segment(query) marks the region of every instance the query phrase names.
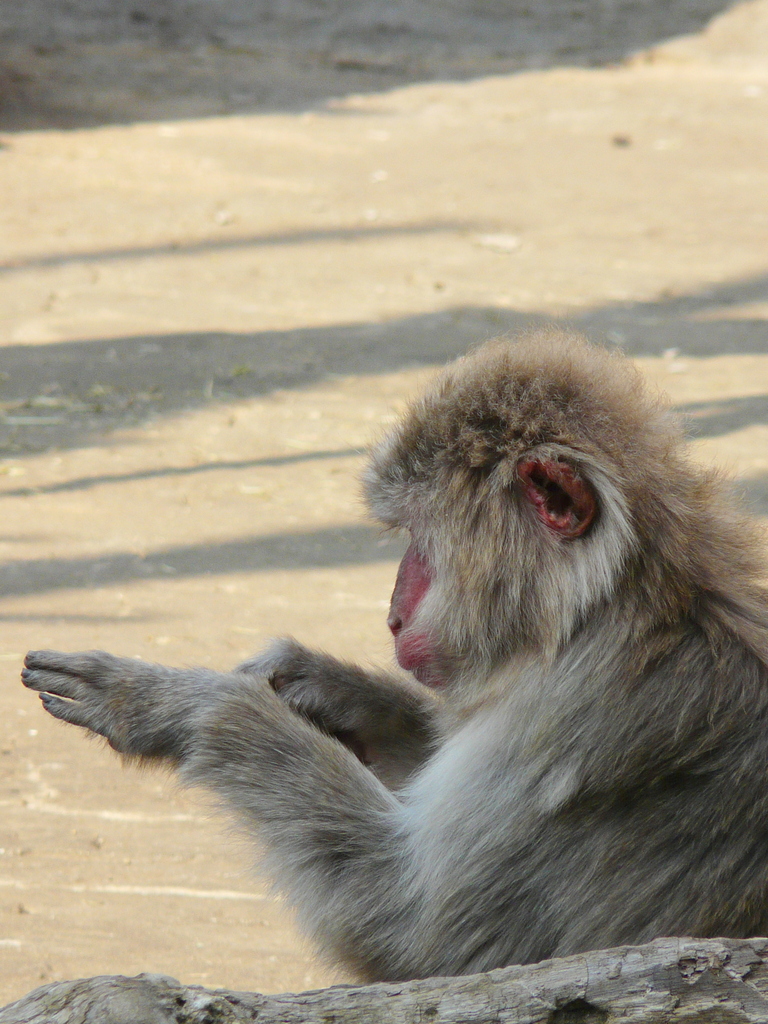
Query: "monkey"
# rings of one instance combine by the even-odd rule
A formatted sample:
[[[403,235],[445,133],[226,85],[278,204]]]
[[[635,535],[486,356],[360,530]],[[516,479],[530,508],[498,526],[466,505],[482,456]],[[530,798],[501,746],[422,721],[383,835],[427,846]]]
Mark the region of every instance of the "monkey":
[[[120,754],[175,767],[185,783],[212,789],[264,847],[267,870],[325,956],[367,982],[463,974],[675,935],[743,937],[768,933],[768,606],[760,529],[741,509],[722,476],[691,461],[680,424],[665,400],[651,392],[630,360],[572,334],[548,331],[486,343],[446,367],[372,450],[362,484],[369,509],[382,525],[408,536],[387,619],[401,673],[371,672],[282,638],[231,672],[169,668],[102,653],[29,652],[22,677],[52,716],[103,736]]]

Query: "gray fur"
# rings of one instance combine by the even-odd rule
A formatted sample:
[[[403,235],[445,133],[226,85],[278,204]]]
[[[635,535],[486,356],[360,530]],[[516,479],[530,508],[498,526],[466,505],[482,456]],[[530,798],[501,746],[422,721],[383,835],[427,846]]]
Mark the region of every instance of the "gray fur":
[[[442,700],[411,681],[370,673],[283,640],[230,674],[162,668],[102,653],[30,652],[23,677],[53,715],[103,735],[121,753],[172,762],[187,782],[213,788],[267,847],[268,867],[325,954],[369,980],[463,973],[669,935],[742,936],[768,933],[768,619],[759,540],[718,480],[687,462],[677,426],[664,405],[648,397],[630,365],[571,336],[537,335],[518,344],[497,342],[450,366],[374,453],[365,483],[369,503],[382,522],[409,529],[434,568],[434,583],[415,615],[439,646],[446,682]],[[568,460],[597,492],[600,514],[585,536],[568,540],[549,534],[527,504],[516,479],[515,465],[530,454]]]

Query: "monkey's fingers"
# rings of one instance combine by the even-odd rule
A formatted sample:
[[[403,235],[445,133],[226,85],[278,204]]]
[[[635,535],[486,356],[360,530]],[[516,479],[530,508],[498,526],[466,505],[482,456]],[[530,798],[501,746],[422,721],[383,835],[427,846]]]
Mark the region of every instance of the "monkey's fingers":
[[[306,648],[290,637],[274,638],[263,651],[249,659],[243,665],[239,666],[240,670],[264,676],[269,682],[275,692],[279,693],[283,687],[305,671],[311,659]]]
[[[106,735],[104,723],[99,722],[94,709],[77,700],[67,700],[48,692],[42,692],[40,696],[42,704],[45,710],[54,717],[71,724],[85,728],[101,735]]]
[[[102,651],[93,651],[70,653],[51,650],[29,651],[24,662],[27,669],[52,672],[80,678],[91,683],[97,683],[103,679],[107,671],[112,668],[117,660],[114,656]]]
[[[65,672],[28,668],[23,668],[21,675],[22,682],[27,688],[41,692],[45,692],[69,699],[80,700],[85,698],[92,689],[91,684],[78,677]]]

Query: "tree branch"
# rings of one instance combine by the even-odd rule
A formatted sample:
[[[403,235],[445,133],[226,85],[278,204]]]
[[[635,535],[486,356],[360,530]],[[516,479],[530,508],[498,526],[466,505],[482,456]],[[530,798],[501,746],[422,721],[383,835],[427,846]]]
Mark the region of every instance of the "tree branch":
[[[641,947],[622,947],[475,975],[366,986],[338,986],[318,991],[274,996],[203,989],[157,975],[144,974],[134,978],[104,977],[47,984],[0,1011],[1,1024],[256,1024],[490,1024],[673,1024],[766,1024],[768,1020],[768,939],[706,940],[663,938]]]

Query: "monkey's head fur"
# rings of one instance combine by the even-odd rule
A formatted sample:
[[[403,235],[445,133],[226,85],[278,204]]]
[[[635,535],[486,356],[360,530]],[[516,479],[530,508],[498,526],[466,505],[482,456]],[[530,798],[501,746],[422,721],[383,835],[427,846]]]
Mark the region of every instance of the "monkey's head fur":
[[[749,625],[761,604],[756,581],[765,573],[754,528],[717,475],[695,466],[686,455],[682,431],[666,400],[649,392],[635,366],[624,356],[590,344],[575,334],[541,331],[518,341],[499,339],[486,344],[448,366],[374,450],[364,480],[366,499],[374,515],[388,527],[405,528],[431,569],[432,581],[415,617],[429,623],[432,645],[460,679],[464,659],[477,679],[478,650],[487,669],[527,651],[552,657],[596,616],[614,618],[618,632],[626,621],[645,639],[676,622],[697,617],[708,631],[726,624],[754,646],[764,645],[762,630]]]

